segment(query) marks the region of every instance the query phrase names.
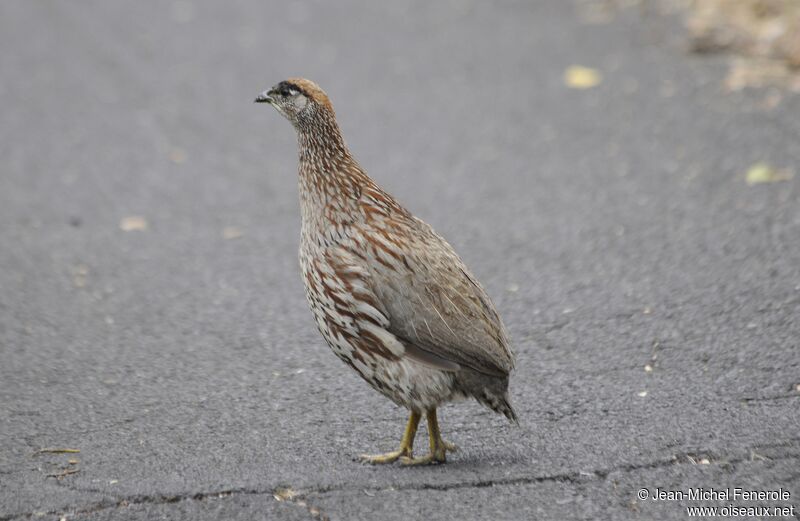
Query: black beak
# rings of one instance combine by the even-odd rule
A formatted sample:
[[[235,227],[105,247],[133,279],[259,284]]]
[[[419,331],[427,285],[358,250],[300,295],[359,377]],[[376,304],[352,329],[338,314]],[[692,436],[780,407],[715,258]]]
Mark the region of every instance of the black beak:
[[[275,100],[271,97],[272,92],[271,90],[269,91],[265,91],[260,94],[256,97],[254,101],[257,103],[271,103]]]

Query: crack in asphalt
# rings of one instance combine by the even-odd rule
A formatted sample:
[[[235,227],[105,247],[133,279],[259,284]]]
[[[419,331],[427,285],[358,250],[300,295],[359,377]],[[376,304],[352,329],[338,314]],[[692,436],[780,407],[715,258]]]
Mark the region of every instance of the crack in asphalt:
[[[278,501],[285,501],[302,508],[306,509],[313,519],[320,521],[330,521],[330,517],[323,512],[320,508],[309,503],[308,496],[313,493],[300,494],[293,492],[288,493],[289,489],[278,489],[272,496]]]
[[[289,503],[306,509],[313,520],[330,521],[330,517],[309,501],[310,496],[350,491],[381,492],[415,490],[447,491],[468,488],[480,488],[498,486],[526,485],[545,482],[556,482],[574,484],[590,482],[596,479],[604,480],[614,473],[621,472],[625,473],[684,464],[696,464],[697,454],[710,454],[712,451],[696,451],[691,453],[679,453],[670,457],[639,464],[627,464],[603,469],[569,472],[537,476],[523,476],[500,479],[475,480],[442,484],[432,483],[411,483],[402,485],[374,486],[331,485],[287,493],[289,489],[282,487],[265,489],[235,488],[216,491],[168,495],[139,495],[116,497],[110,501],[101,501],[79,509],[42,512],[29,512],[4,516],[0,514],[0,521],[11,521],[36,517],[43,515],[70,516],[91,514],[106,510],[144,504],[171,504],[183,501],[199,501],[236,496],[259,495],[271,495],[278,501]],[[754,445],[748,452],[763,448],[781,448],[792,447],[800,443],[800,438],[792,438],[783,442]],[[728,466],[753,461],[752,457],[726,458],[714,457],[720,464]],[[78,492],[107,493],[100,490],[64,485],[68,489]],[[781,458],[800,458],[800,454],[780,454]]]
[[[69,436],[82,436],[101,432],[124,426],[134,422],[135,418],[123,418],[125,419],[110,422],[105,425],[103,425],[89,429],[71,430],[59,430],[57,434],[62,437]],[[49,431],[42,431],[29,434],[30,439],[53,437],[53,432]],[[33,449],[36,445],[31,441],[30,444]]]
[[[773,396],[757,397],[747,397],[741,398],[741,401],[745,403],[756,402],[763,402],[785,400],[797,398],[800,398],[800,394],[796,393],[777,395]]]
[[[297,496],[304,498],[314,494],[322,494],[352,490],[360,490],[374,492],[417,490],[423,490],[446,491],[467,488],[480,488],[496,486],[504,486],[523,485],[547,482],[557,482],[577,484],[591,481],[595,479],[604,479],[609,475],[615,472],[632,472],[640,470],[658,468],[689,462],[689,458],[683,455],[683,457],[677,456],[640,464],[632,464],[606,469],[570,472],[537,476],[522,476],[499,479],[479,480],[440,484],[432,483],[413,483],[383,487],[374,486],[370,487],[335,486],[323,487],[309,490]]]

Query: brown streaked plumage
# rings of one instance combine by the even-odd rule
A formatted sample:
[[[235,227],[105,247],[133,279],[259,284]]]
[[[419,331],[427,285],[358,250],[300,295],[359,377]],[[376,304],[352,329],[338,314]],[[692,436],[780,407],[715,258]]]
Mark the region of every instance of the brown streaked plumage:
[[[255,101],[270,103],[293,124],[297,132],[299,148],[299,181],[302,221],[300,259],[307,298],[320,331],[336,355],[362,376],[374,388],[411,413],[399,450],[383,455],[361,457],[369,463],[389,463],[398,459],[410,464],[444,462],[451,445],[441,439],[435,409],[446,402],[470,396],[513,421],[517,418],[508,398],[508,384],[514,361],[508,336],[491,300],[449,244],[424,222],[415,217],[370,179],[346,148],[327,95],[313,82],[300,78],[291,78],[262,93]],[[423,412],[427,418],[431,453],[423,458],[412,458],[414,436]]]

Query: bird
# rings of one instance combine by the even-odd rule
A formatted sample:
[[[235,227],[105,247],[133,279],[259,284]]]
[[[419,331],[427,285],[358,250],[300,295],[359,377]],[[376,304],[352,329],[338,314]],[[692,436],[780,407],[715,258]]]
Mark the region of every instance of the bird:
[[[295,127],[299,150],[299,189],[301,216],[300,265],[306,296],[318,329],[335,355],[357,372],[367,383],[394,403],[409,410],[409,417],[398,449],[384,454],[359,456],[364,463],[381,464],[397,462],[406,465],[440,464],[458,447],[442,438],[436,410],[445,403],[472,398],[518,425],[518,417],[509,400],[509,380],[516,361],[506,328],[488,294],[451,246],[430,225],[416,217],[368,176],[346,146],[329,97],[316,83],[304,78],[289,78],[262,92],[254,101],[271,105]],[[426,456],[414,457],[413,444],[423,413],[426,417],[430,449]]]

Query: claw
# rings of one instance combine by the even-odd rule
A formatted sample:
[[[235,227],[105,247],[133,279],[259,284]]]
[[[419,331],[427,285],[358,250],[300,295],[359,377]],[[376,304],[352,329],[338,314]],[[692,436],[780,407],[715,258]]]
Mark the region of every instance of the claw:
[[[453,443],[442,440],[440,446],[435,450],[425,456],[415,458],[411,454],[407,455],[401,455],[399,458],[401,465],[407,466],[432,465],[446,463],[446,452],[454,452],[458,450],[458,447]]]
[[[416,457],[402,456],[400,459],[400,463],[404,466],[412,466],[429,465],[442,464],[446,462],[445,452],[443,450],[440,455],[431,453],[421,457]]]
[[[375,465],[380,464],[386,464],[393,463],[399,459],[404,458],[412,458],[412,451],[400,449],[398,450],[389,452],[384,454],[372,455],[363,454],[359,456],[359,459],[362,463]]]

